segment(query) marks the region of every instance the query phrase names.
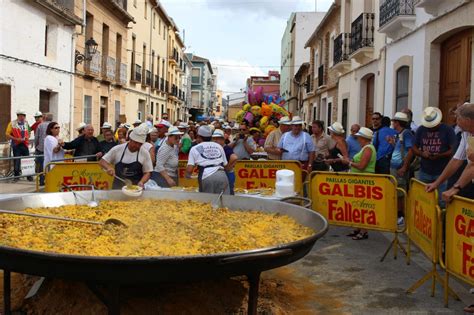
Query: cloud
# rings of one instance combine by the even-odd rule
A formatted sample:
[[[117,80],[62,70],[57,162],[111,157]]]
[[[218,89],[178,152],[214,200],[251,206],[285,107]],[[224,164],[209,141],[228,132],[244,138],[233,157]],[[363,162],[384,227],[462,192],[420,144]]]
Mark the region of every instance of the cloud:
[[[240,91],[240,89],[245,88],[247,78],[251,76],[258,75],[263,75],[268,72],[257,66],[252,66],[249,62],[241,60],[223,59],[216,59],[212,61],[214,65],[218,68],[218,76],[217,80],[219,89],[222,90],[224,95],[235,93]]]
[[[291,12],[298,11],[310,11],[315,9],[315,0],[206,0],[209,9],[215,9],[226,10],[232,12],[238,11],[247,12],[247,14],[286,19],[290,16]],[[327,10],[333,0],[318,0],[318,11]]]

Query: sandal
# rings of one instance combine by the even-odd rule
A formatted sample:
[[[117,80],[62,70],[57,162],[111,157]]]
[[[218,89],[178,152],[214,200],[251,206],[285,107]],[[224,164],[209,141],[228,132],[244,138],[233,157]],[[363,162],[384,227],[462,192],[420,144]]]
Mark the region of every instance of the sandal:
[[[368,233],[366,232],[362,233],[359,233],[353,237],[351,238],[354,240],[361,240],[368,239]]]
[[[346,235],[348,237],[352,237],[356,236],[360,233],[360,229],[355,229],[357,230],[354,230],[350,233]]]
[[[463,309],[465,311],[463,312],[470,313],[474,313],[474,304],[467,306]]]

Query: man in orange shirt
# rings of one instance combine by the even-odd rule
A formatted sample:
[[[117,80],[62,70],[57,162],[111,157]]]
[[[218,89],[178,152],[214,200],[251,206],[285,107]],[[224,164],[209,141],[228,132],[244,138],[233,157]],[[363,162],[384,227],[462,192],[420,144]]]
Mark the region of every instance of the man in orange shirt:
[[[31,128],[26,120],[26,112],[22,110],[18,110],[16,113],[18,118],[9,123],[6,130],[6,138],[11,141],[11,145],[13,152],[14,157],[21,156],[29,156],[29,151],[28,147]],[[21,159],[14,159],[14,176],[20,176],[21,170]],[[33,177],[31,176],[26,177],[29,181],[33,181]],[[13,180],[18,182],[18,177]]]

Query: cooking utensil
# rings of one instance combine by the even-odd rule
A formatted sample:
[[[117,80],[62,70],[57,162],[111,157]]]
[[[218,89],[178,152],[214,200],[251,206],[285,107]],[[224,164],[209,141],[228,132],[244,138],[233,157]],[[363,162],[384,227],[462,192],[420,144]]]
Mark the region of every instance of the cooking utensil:
[[[128,188],[132,188],[130,187],[134,185],[133,184],[132,181],[128,179],[124,179],[116,175],[114,175],[115,178],[123,182],[127,187]]]
[[[113,225],[122,226],[126,227],[126,224],[119,220],[114,218],[107,219],[105,222],[93,221],[90,220],[76,219],[47,215],[43,215],[27,213],[23,212],[6,210],[0,210],[0,213],[11,214],[20,216],[24,216],[37,218],[54,220],[79,223],[99,225]]]
[[[219,202],[221,199],[225,189],[223,189],[216,199],[212,201],[211,205],[214,210],[218,209],[220,204]]]

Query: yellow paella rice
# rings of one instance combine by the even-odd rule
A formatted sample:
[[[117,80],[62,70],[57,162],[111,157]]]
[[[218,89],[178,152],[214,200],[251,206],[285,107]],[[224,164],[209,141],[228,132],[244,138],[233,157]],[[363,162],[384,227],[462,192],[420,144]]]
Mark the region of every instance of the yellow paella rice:
[[[0,213],[0,245],[40,251],[91,256],[171,256],[200,254],[205,255],[254,249],[295,241],[311,236],[315,231],[299,224],[288,216],[251,211],[233,211],[226,209],[213,210],[210,204],[192,201],[156,200],[147,199],[132,201],[102,201],[97,208],[71,205],[49,208],[25,209],[29,213],[43,214],[105,222],[109,218],[119,219],[129,227],[110,225],[105,226],[34,218]]]

